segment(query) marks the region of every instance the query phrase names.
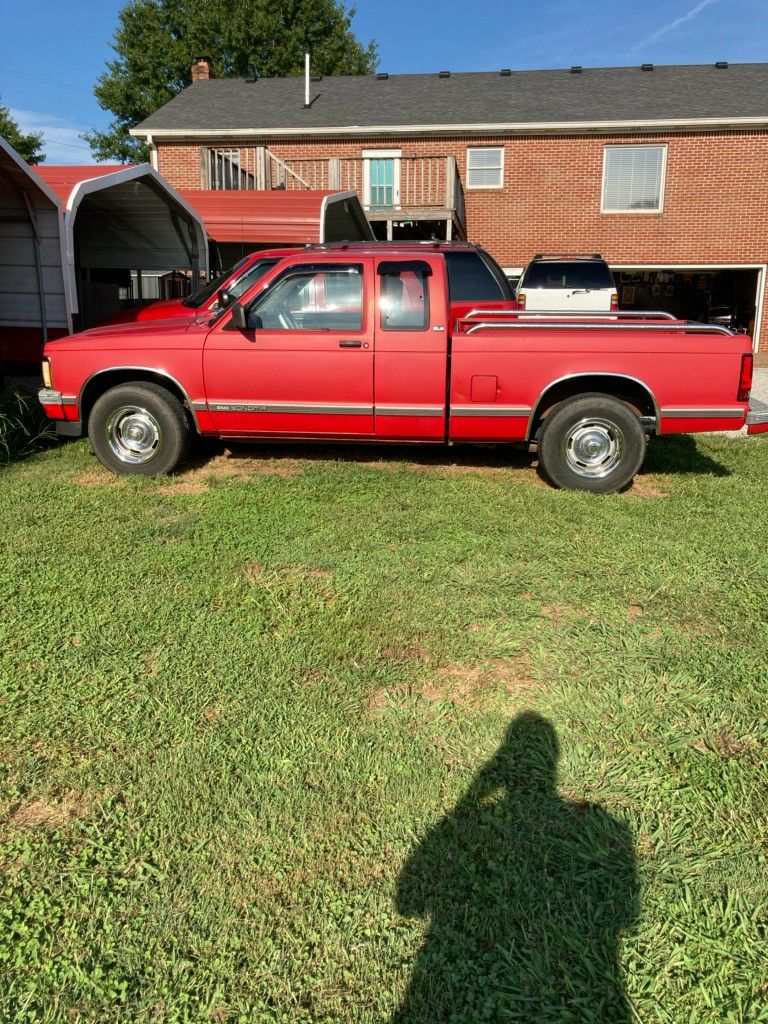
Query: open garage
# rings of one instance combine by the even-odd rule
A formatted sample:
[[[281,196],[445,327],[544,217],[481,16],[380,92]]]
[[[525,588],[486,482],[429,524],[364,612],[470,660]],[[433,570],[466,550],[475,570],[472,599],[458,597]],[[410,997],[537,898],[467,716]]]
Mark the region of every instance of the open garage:
[[[705,266],[699,265],[611,265],[617,287],[621,309],[664,309],[684,319],[721,323],[752,336],[757,346],[762,318],[763,297],[766,279],[766,266],[758,264]]]

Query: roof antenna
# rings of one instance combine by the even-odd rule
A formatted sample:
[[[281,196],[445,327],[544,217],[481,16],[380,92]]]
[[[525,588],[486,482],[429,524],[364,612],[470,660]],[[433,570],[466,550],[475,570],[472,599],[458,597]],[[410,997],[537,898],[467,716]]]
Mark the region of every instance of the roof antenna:
[[[305,100],[304,105],[305,109],[310,107],[310,53],[306,51],[305,56]]]

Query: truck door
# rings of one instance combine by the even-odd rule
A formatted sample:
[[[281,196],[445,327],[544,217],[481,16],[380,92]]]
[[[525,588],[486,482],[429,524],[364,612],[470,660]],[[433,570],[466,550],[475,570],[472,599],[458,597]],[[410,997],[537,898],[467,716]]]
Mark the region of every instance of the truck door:
[[[204,374],[208,407],[217,430],[224,435],[372,436],[373,432],[373,261],[358,258],[353,260],[298,261],[283,268],[257,297],[247,296],[244,302],[247,326],[243,332],[235,328],[228,313],[209,335],[204,350]]]
[[[443,440],[445,432],[446,368],[447,352],[447,293],[443,258],[405,259],[378,258],[376,262],[376,348],[374,378],[375,408],[375,433],[378,438],[396,438],[430,440]]]

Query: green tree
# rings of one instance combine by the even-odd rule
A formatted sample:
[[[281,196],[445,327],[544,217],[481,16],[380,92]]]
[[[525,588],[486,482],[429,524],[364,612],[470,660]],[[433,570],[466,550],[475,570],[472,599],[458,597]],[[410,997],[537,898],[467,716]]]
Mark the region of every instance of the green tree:
[[[190,84],[190,69],[194,59],[202,53],[212,60],[217,77],[246,77],[256,72],[263,77],[299,75],[303,72],[304,52],[311,52],[313,74],[370,74],[378,64],[376,43],[362,44],[350,29],[354,8],[347,9],[340,0],[130,0],[122,10],[112,46],[117,55],[97,81],[94,92],[102,108],[115,114],[108,131],[84,135],[97,159],[146,160],[146,149],[141,141],[130,137],[128,131]]]
[[[43,133],[24,134],[17,123],[11,115],[10,108],[0,105],[0,136],[8,142],[24,160],[31,164],[41,163],[46,158],[43,149]]]

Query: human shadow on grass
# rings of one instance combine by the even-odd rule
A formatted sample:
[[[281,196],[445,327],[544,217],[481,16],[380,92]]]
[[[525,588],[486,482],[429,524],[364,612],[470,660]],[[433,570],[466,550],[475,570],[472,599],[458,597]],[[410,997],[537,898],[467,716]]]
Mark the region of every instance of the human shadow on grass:
[[[509,1022],[524,1024],[629,1024],[635,1020],[625,993],[619,962],[620,935],[632,927],[637,915],[638,889],[632,836],[628,828],[596,804],[565,798],[556,792],[557,737],[553,726],[537,713],[525,712],[512,720],[500,749],[480,771],[464,796],[411,853],[400,875],[395,906],[402,915],[429,917],[429,931],[411,976],[405,997],[391,1024],[473,1024]]]

